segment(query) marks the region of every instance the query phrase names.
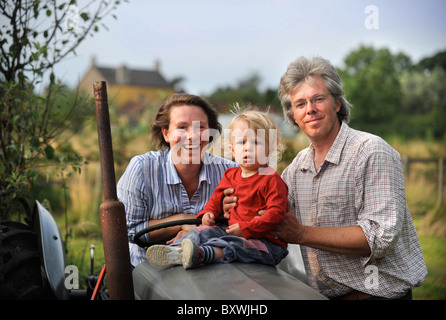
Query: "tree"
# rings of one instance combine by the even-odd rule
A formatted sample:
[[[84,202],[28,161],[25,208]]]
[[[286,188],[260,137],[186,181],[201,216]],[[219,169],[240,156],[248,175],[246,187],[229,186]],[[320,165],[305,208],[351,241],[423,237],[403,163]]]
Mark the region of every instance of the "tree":
[[[376,49],[372,47],[361,46],[358,50],[352,52],[345,58],[345,68],[339,71],[347,98],[351,101],[354,107],[352,110],[352,123],[359,129],[374,132],[380,134],[385,134],[392,130],[392,122],[394,121],[401,104],[401,90],[399,80],[399,73],[411,65],[410,60],[407,56],[401,53],[394,55],[386,48],[380,49]]]
[[[105,27],[101,21],[116,8],[120,1],[97,1],[80,8],[74,0],[70,1],[48,0],[44,1],[8,0],[0,0],[0,19],[1,23],[0,36],[0,94],[2,98],[0,104],[0,218],[10,216],[11,207],[15,200],[25,198],[39,174],[41,168],[57,165],[72,166],[76,172],[84,161],[71,149],[57,144],[63,132],[69,127],[74,115],[83,111],[88,104],[77,96],[67,109],[60,101],[60,94],[64,87],[56,78],[53,71],[54,66],[74,52],[87,36],[92,35]],[[48,84],[42,97],[36,91],[37,87],[47,80]]]
[[[439,67],[443,69],[444,70],[446,70],[446,51],[442,51],[437,53],[431,57],[427,57],[423,59],[417,64],[417,68],[420,70],[424,71],[426,69],[431,71],[436,68],[434,67]]]
[[[277,89],[266,89],[263,93],[259,88],[261,81],[261,77],[256,73],[252,73],[237,82],[236,86],[227,86],[218,88],[206,98],[216,107],[219,112],[229,112],[232,105],[236,102],[243,104],[249,104],[256,105],[260,107],[265,107],[270,106],[272,111],[274,110],[280,112],[282,110],[280,102],[277,96]]]
[[[439,66],[434,67],[430,72],[427,68],[423,70],[417,65],[414,69],[404,71],[401,76],[402,104],[398,121],[401,125],[397,126],[403,129],[406,128],[405,135],[410,136],[426,137],[438,139],[443,139],[446,135],[446,89],[444,85],[446,82],[446,70]]]

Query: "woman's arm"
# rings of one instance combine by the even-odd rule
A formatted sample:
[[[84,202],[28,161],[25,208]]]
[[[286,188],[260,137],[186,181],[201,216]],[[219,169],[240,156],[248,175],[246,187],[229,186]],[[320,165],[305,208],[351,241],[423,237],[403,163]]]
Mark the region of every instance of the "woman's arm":
[[[195,225],[180,225],[176,226],[170,227],[153,231],[148,234],[152,242],[159,242],[166,241],[174,237],[177,238],[181,237],[185,233],[191,230]],[[148,221],[148,227],[155,226],[162,223],[180,220],[189,219],[195,219],[197,215],[191,215],[183,213],[178,213],[180,214],[175,214],[165,218],[161,219],[152,219]],[[181,234],[181,236],[177,235]]]

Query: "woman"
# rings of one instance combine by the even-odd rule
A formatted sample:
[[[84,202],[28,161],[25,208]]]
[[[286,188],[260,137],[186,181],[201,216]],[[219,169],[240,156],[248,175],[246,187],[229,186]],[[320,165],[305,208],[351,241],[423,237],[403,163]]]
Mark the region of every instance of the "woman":
[[[118,183],[117,188],[119,200],[125,204],[131,262],[134,267],[146,259],[145,251],[133,242],[134,235],[139,231],[147,227],[170,221],[177,220],[195,218],[197,213],[201,211],[221,179],[226,169],[237,165],[233,162],[206,152],[212,139],[222,131],[216,112],[208,102],[200,97],[187,94],[175,94],[162,104],[155,118],[152,128],[152,139],[158,143],[159,151],[151,151],[133,158]],[[183,232],[188,231],[188,226],[178,226],[155,231],[150,234],[150,241],[160,241],[167,240]],[[149,235],[145,234],[146,240],[149,240]]]

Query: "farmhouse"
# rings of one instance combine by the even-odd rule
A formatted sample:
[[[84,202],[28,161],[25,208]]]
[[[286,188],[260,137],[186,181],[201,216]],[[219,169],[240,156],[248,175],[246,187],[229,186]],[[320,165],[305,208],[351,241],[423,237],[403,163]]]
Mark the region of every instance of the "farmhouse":
[[[126,115],[130,118],[136,119],[147,106],[159,107],[160,102],[175,92],[173,84],[166,80],[160,72],[160,64],[159,60],[155,61],[154,69],[132,69],[124,65],[115,68],[100,66],[97,65],[95,57],[92,57],[90,68],[81,80],[78,87],[80,93],[88,95],[93,95],[93,83],[96,81],[107,81],[107,86],[108,98],[109,104],[117,109],[118,113]]]

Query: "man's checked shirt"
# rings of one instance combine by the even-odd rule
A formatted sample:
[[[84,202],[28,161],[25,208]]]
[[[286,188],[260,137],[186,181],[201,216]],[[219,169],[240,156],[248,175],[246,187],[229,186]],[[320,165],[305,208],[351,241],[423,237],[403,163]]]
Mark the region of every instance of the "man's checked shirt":
[[[299,221],[305,225],[323,227],[338,227],[356,225],[362,227],[371,250],[371,254],[367,256],[337,254],[302,246],[302,253],[310,285],[328,297],[340,296],[356,290],[375,296],[394,298],[404,295],[408,290],[423,283],[427,271],[416,231],[406,203],[405,184],[400,155],[383,140],[376,136],[351,129],[344,122],[336,139],[318,172],[315,171],[312,146],[302,150],[285,170],[282,175],[289,188],[289,197]]]

